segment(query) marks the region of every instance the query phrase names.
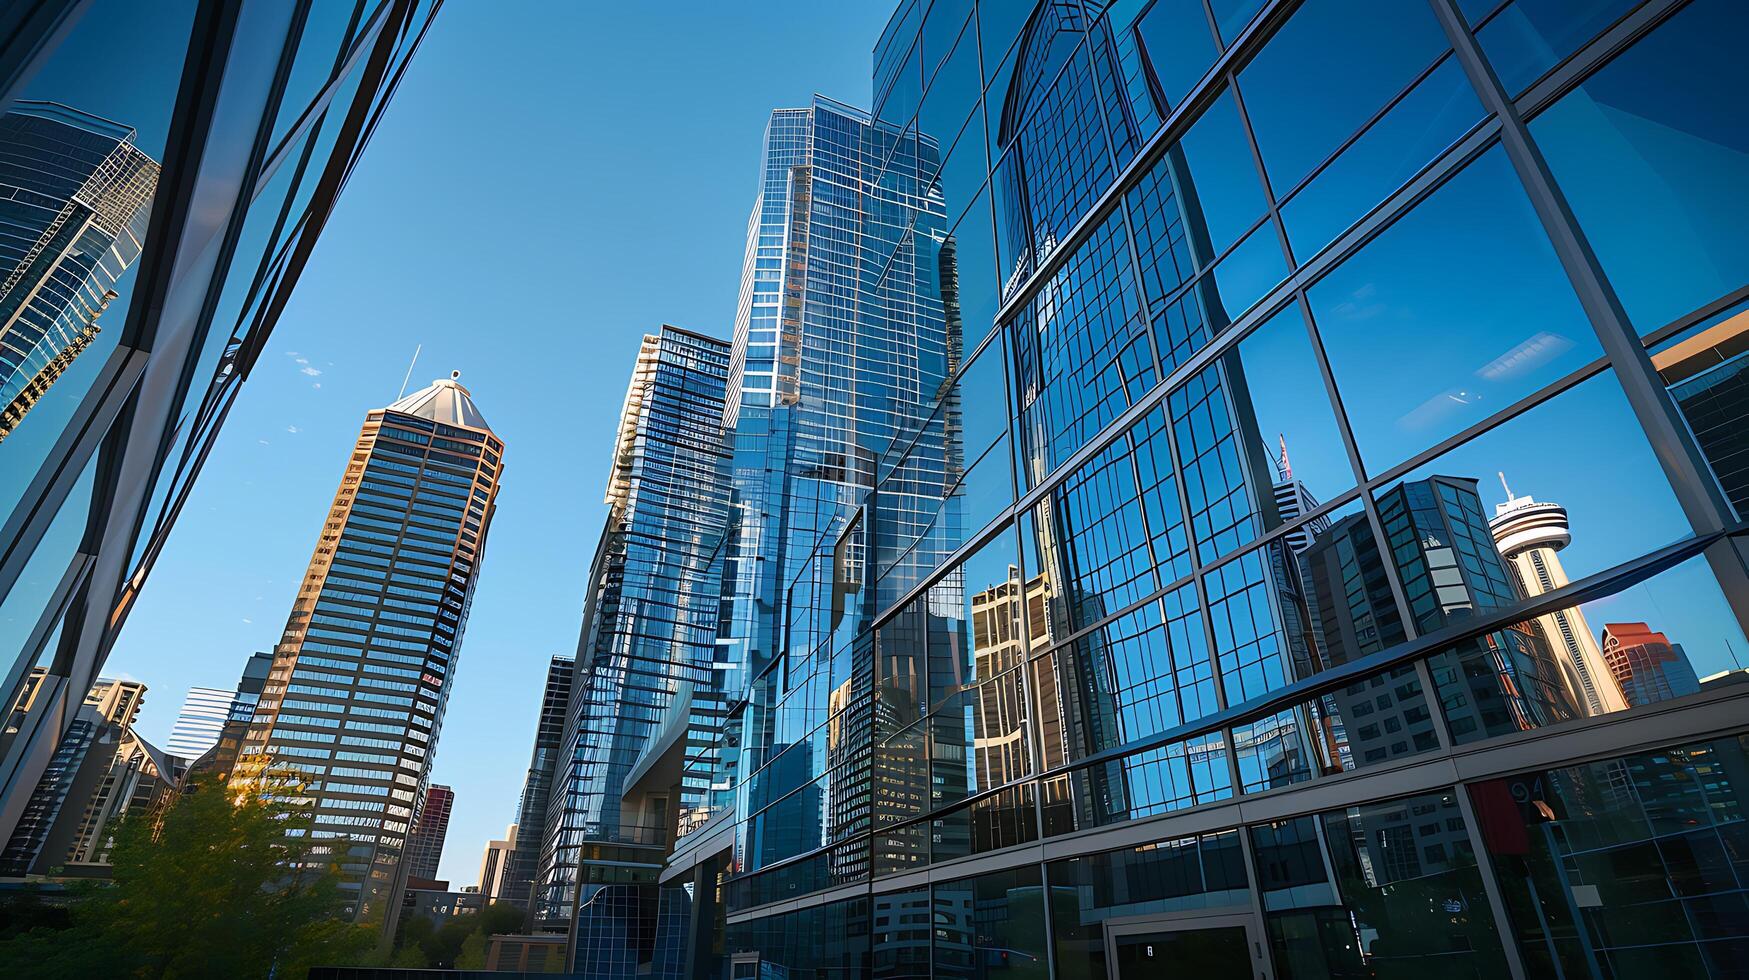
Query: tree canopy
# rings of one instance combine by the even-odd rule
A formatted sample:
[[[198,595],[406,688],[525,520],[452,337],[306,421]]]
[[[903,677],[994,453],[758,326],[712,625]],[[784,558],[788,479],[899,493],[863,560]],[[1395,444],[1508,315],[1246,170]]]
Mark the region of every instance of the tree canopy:
[[[338,868],[315,859],[308,814],[272,795],[258,782],[253,790],[234,792],[220,782],[207,782],[179,798],[158,820],[124,820],[114,846],[112,882],[77,886],[66,929],[39,925],[0,944],[0,975],[47,977],[248,977],[302,978],[311,965],[359,962],[375,946],[376,930],[341,918]]]

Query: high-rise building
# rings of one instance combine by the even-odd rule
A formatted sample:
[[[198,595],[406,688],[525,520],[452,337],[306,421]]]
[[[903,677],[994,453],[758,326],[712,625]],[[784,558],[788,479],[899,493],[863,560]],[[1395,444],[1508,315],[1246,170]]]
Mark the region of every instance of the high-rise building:
[[[529,765],[519,802],[517,827],[521,827],[504,871],[500,899],[530,911],[527,928],[532,928],[531,894],[541,863],[545,821],[549,811],[556,764],[566,740],[566,726],[576,664],[572,658],[554,656],[549,665]],[[549,922],[556,928],[563,928],[563,922]]]
[[[1749,310],[1742,310],[1671,341],[1668,346],[1653,353],[1651,361],[1685,419],[1727,497],[1739,515],[1749,514]]]
[[[255,710],[272,668],[273,654],[269,652],[258,652],[251,655],[230,698],[228,713],[213,745],[190,763],[188,777],[192,779],[213,772],[221,780],[227,779],[235,766]]]
[[[0,840],[10,839],[109,656],[232,407],[263,350],[400,76],[424,35],[438,0],[376,0],[332,14],[268,4],[252,10],[191,2],[153,11],[147,24],[127,5],[49,0],[0,6],[0,434],[0,706],[31,706],[10,716],[0,736]]]
[[[502,898],[508,875],[511,869],[510,857],[515,851],[518,829],[517,825],[513,824],[508,827],[504,840],[489,840],[483,853],[478,889],[484,903],[489,904]]]
[[[320,533],[242,747],[233,780],[292,779],[289,795],[312,809],[314,838],[338,843],[317,848],[336,846],[349,907],[362,916],[379,907],[392,917],[400,902],[390,896],[405,875],[404,859],[416,807],[426,792],[494,509],[505,449],[454,374],[367,415]]]
[[[438,874],[455,796],[453,789],[448,786],[435,784],[428,787],[417,814],[408,842],[405,861],[409,878],[435,880]]]
[[[615,977],[650,959],[656,873],[682,814],[707,790],[686,772],[698,771],[719,737],[722,710],[716,632],[720,586],[717,558],[727,520],[728,492],[721,424],[730,348],[719,340],[670,326],[644,337],[626,396],[607,480],[609,515],[592,565],[566,726],[566,744],[558,759],[541,846],[535,912],[537,921],[569,924],[580,970]]]
[[[1727,0],[1617,5],[1590,15],[1468,3],[900,2],[874,50],[873,111],[864,117],[828,104],[774,115],[749,239],[726,424],[736,456],[722,631],[731,696],[707,820],[689,823],[661,870],[654,935],[688,937],[691,975],[1145,977],[1189,961],[1210,975],[1730,976],[1715,924],[1653,911],[1732,887],[1728,876],[1696,885],[1672,837],[1721,846],[1749,789],[1741,731],[1749,685],[1734,682],[1749,606],[1741,512],[1735,328],[1749,274],[1741,241],[1746,105],[1717,93],[1747,80],[1729,39],[1749,30],[1749,10]],[[1490,510],[1477,486],[1503,469],[1539,493]],[[830,259],[854,239],[861,279],[833,295]],[[842,119],[867,120],[869,153],[853,156]],[[1648,855],[1633,877],[1618,873],[1626,853]],[[1308,85],[1340,63],[1344,86]],[[919,345],[885,344],[900,322]],[[862,187],[856,216],[839,174]]]
[[[0,875],[48,874],[68,865],[104,863],[116,823],[132,809],[143,776],[168,788],[181,775],[172,762],[133,733],[132,726],[145,702],[146,686],[138,682],[103,678],[89,690],[42,780],[38,783],[13,834],[0,855]],[[149,809],[149,797],[138,809]]]
[[[218,743],[225,724],[232,716],[234,692],[215,688],[194,687],[189,690],[165,747],[173,754],[191,761],[197,759]]]
[[[1646,622],[1606,624],[1602,634],[1602,655],[1629,706],[1642,706],[1694,693],[1701,689],[1697,674],[1680,644],[1672,643],[1665,633],[1652,630]]]
[[[1571,584],[1557,553],[1572,542],[1566,509],[1557,504],[1514,495],[1501,475],[1507,499],[1495,507],[1495,516],[1488,522],[1500,554],[1507,562],[1520,595],[1532,598]],[[1581,609],[1565,608],[1546,613],[1535,620],[1545,642],[1550,646],[1567,677],[1567,684],[1586,714],[1599,715],[1621,710],[1628,706],[1605,661]]]
[[[9,203],[1,219],[0,269],[8,270],[0,285],[0,441],[15,428],[100,332],[99,321],[125,271],[139,256],[161,167],[134,145],[135,133],[129,128],[65,105],[21,101],[0,117],[0,193]]]

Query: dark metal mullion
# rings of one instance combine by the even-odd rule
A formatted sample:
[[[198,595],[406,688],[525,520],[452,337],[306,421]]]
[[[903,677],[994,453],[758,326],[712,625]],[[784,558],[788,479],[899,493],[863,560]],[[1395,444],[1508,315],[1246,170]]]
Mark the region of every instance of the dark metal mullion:
[[[1461,783],[1451,788],[1464,822],[1466,837],[1470,845],[1488,904],[1497,936],[1511,976],[1517,980],[1524,980],[1527,974],[1517,942],[1517,933],[1502,896],[1496,869],[1482,831],[1481,826],[1469,794],[1467,783]],[[1582,930],[1589,927],[1582,920],[1577,926]]]

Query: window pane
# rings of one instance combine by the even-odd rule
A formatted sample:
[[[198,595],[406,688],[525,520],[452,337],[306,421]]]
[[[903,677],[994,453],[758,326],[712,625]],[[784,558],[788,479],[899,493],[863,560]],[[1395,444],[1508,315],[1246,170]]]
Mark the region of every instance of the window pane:
[[[1168,397],[1199,556],[1205,563],[1233,551],[1297,515],[1350,489],[1355,481],[1298,307],[1289,306]],[[1284,517],[1278,503],[1280,488],[1289,488],[1302,495],[1295,513]]]
[[[1043,980],[1048,974],[1045,945],[1047,933],[1044,921],[1043,893],[1038,867],[1029,866],[933,886],[935,934],[934,975],[945,980],[970,980],[992,976],[1012,977],[1016,980]]]
[[[1367,469],[1376,472],[1455,433],[1597,357],[1601,348],[1503,151],[1495,147],[1310,289],[1308,297]]]
[[[1742,665],[1747,643],[1704,556],[1699,556],[1611,596],[1553,612],[1444,650],[1428,661],[1455,741],[1461,743],[1662,702],[1749,679]]]
[[[1517,0],[1491,18],[1476,36],[1506,91],[1513,95],[1519,94],[1560,61],[1570,55],[1639,4],[1640,0]]]
[[[1264,213],[1267,204],[1232,93],[1227,91],[1208,107],[1179,143],[1186,163],[1185,171],[1176,175],[1180,183],[1179,190],[1193,229],[1192,242],[1198,240],[1194,228],[1200,223],[1206,230],[1209,257],[1221,254]]]
[[[1450,57],[1283,205],[1282,216],[1296,260],[1303,264],[1443,152],[1483,118],[1484,111],[1457,60]]]
[[[1374,493],[1419,629],[1425,632],[1476,609],[1491,608],[1550,590],[1688,537],[1690,528],[1613,375],[1604,373],[1461,445]],[[1543,551],[1541,571],[1520,565],[1526,549]],[[1593,466],[1636,475],[1633,479],[1599,480]],[[1463,569],[1462,583],[1434,570],[1455,563]],[[1574,447],[1576,455],[1549,451],[1555,445]]]
[[[1464,821],[1452,790],[1341,810],[1251,830],[1259,877],[1265,884],[1265,917],[1278,968],[1294,977],[1386,976],[1494,977],[1508,974]],[[1325,865],[1313,834],[1322,833],[1329,862]]]
[[[1742,59],[1739,40],[1749,33],[1749,6],[1729,0],[1702,0],[1684,9],[1535,119],[1530,128],[1637,330],[1648,333],[1749,281],[1749,154],[1749,109],[1739,94],[1749,90],[1749,63]]]
[[[1352,0],[1307,3],[1283,26],[1260,54],[1239,73],[1239,84],[1271,183],[1280,192],[1288,191],[1448,47],[1429,5],[1399,0]]]
[[[1741,305],[1652,351],[1651,358],[1725,494],[1740,517],[1749,513],[1749,307]]]
[[[1153,359],[1136,313],[1136,299],[1121,216],[1113,213],[1016,315],[1008,333],[1015,346],[1016,395],[1022,418],[1024,468],[1029,488],[1083,445],[1153,383]]]
[[[1053,862],[1047,868],[1058,972],[1065,977],[1106,977],[1105,932],[1101,925],[1106,919],[1245,905],[1249,888],[1237,830],[1223,832],[1163,841],[1132,849],[1102,853]]]
[[[1046,836],[1051,836],[1133,820],[1230,798],[1232,794],[1230,762],[1224,737],[1216,733],[1187,742],[1178,742],[1051,777],[1040,785]]]
[[[111,0],[91,4],[0,118],[0,145],[7,151],[0,163],[0,514],[8,514],[19,502],[119,343],[130,309],[138,260],[145,240],[195,7],[185,4],[164,10]]]
[[[1737,736],[1559,769],[1533,772],[1470,786],[1471,797],[1529,976],[1613,976],[1728,976],[1740,970],[1743,900],[1739,887],[1743,849],[1743,815],[1749,808],[1749,740]]]
[[[1218,53],[1215,41],[1209,30],[1207,16],[1199,0],[1157,0],[1133,27],[1165,101],[1158,109],[1162,116],[1169,113],[1213,64]]]
[[[1127,614],[1034,661],[1033,668],[1042,763],[1048,770],[1202,717],[1217,709],[1210,663],[1193,587],[1185,586],[1157,601]]]

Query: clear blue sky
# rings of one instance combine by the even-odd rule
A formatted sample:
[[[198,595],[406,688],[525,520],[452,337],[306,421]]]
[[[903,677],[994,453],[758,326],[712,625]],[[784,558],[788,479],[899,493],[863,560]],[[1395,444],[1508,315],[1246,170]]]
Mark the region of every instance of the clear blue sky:
[[[613,428],[640,337],[663,322],[729,337],[764,122],[771,108],[803,104],[816,91],[859,106],[869,103],[870,50],[893,7],[891,2],[450,3],[441,12],[341,200],[105,670],[149,684],[141,732],[162,745],[189,686],[232,687],[249,652],[273,648],[365,412],[393,400],[416,344],[424,343],[413,387],[457,369],[507,448],[505,478],[432,777],[458,791],[440,873],[456,887],[476,883],[482,848],[514,819],[549,656],[574,653],[587,568],[604,513],[602,497]]]

